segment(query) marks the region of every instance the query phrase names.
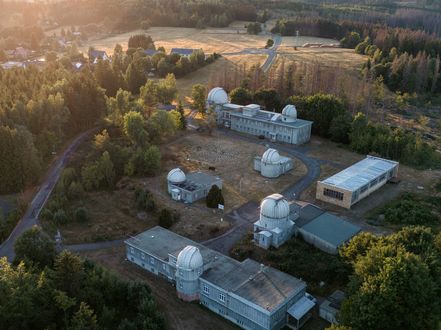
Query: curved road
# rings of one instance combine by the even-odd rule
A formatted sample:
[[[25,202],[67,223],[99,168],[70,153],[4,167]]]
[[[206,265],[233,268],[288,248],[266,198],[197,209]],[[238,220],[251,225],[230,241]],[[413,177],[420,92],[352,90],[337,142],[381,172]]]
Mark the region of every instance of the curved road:
[[[0,257],[6,256],[11,263],[15,256],[14,249],[14,245],[18,237],[25,231],[33,226],[38,224],[38,217],[56,184],[63,169],[73,151],[93,132],[97,129],[95,128],[84,132],[75,138],[51,167],[39,189],[23,217],[18,223],[6,241],[0,245]]]

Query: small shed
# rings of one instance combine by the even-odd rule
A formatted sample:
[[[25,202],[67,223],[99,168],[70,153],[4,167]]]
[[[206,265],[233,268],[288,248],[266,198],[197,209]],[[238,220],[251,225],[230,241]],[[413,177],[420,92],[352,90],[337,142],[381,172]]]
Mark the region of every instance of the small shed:
[[[319,316],[324,319],[331,323],[338,323],[337,318],[337,314],[339,313],[341,306],[342,303],[345,298],[345,294],[343,291],[337,290],[335,292],[321,303],[319,310]]]

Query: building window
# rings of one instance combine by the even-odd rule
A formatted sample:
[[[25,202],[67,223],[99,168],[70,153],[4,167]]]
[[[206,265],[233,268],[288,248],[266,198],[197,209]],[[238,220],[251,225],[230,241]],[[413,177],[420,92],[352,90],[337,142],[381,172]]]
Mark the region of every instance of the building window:
[[[370,184],[370,188],[371,187],[375,186],[378,182],[378,179],[374,179]]]
[[[165,272],[166,270],[166,264],[162,264],[162,267]]]
[[[222,293],[219,294],[219,299],[221,302],[225,302],[225,295]]]
[[[131,254],[134,254],[134,248],[132,247],[130,247],[130,250]]]
[[[181,283],[180,281],[179,286],[182,290],[183,286],[182,281]]]
[[[386,179],[386,174],[384,174],[380,176],[379,181],[380,182]]]
[[[331,189],[325,188],[323,193],[324,195],[332,198],[337,199],[341,201],[343,200],[344,194],[341,192],[336,191]]]
[[[153,266],[155,263],[155,262],[154,258],[152,258],[151,257],[150,262]]]
[[[204,293],[209,294],[210,292],[209,287],[206,285],[204,285],[203,290]]]
[[[141,258],[144,259],[145,259],[145,254],[143,253],[141,253]]]
[[[180,277],[181,276],[183,276],[183,271],[181,269],[179,272]]]
[[[361,186],[360,192],[361,194],[368,190],[369,186],[369,184],[366,185],[362,187]]]

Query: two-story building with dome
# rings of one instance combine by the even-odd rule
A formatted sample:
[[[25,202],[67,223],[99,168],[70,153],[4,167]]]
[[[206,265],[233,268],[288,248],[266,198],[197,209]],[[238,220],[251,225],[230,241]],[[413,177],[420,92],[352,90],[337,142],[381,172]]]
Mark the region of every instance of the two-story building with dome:
[[[216,114],[218,124],[236,131],[259,136],[263,136],[273,141],[278,141],[297,145],[309,142],[311,134],[312,122],[297,118],[297,111],[294,105],[286,105],[281,114],[261,109],[261,105],[251,104],[244,106],[230,103],[227,92],[219,86],[211,90],[208,94],[206,104],[207,108],[212,108]]]
[[[256,156],[254,159],[254,170],[260,172],[262,176],[269,178],[276,178],[285,173],[293,169],[293,160],[288,157],[281,156],[277,150],[272,148],[269,148],[264,152],[262,156]]]
[[[213,312],[234,323],[243,329],[256,330],[277,330],[287,326],[293,329],[299,329],[309,318],[315,303],[306,296],[306,283],[300,279],[250,259],[240,262],[200,244],[161,227],[157,226],[125,241],[127,259],[146,270],[173,283],[178,297],[184,301],[196,301]]]

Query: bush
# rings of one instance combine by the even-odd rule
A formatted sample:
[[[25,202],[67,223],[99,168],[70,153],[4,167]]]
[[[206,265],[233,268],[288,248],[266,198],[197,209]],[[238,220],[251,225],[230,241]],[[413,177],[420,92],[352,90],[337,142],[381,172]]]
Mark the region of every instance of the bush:
[[[171,211],[165,208],[161,210],[158,217],[158,224],[162,227],[167,229],[171,227],[173,224],[173,215]]]
[[[89,220],[89,218],[87,210],[85,207],[78,207],[75,211],[75,220],[78,222],[83,223]]]
[[[136,207],[141,210],[144,210],[150,212],[154,211],[156,208],[156,204],[154,200],[153,195],[147,190],[138,188],[135,192],[135,199]]]
[[[61,225],[65,224],[69,221],[68,220],[66,213],[63,209],[58,209],[54,214],[53,216],[53,220],[56,224]]]
[[[218,208],[218,204],[224,205],[224,200],[221,189],[216,185],[213,185],[207,195],[206,199],[206,203],[207,207],[212,208]]]

